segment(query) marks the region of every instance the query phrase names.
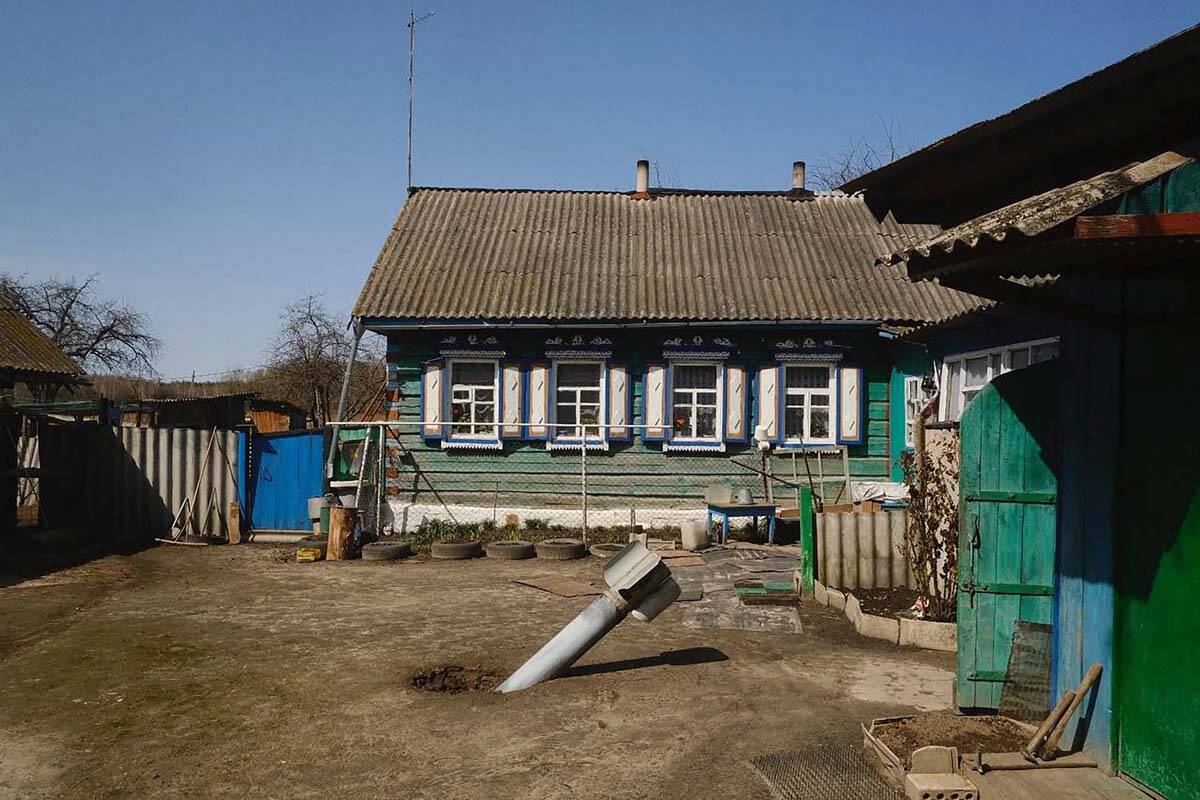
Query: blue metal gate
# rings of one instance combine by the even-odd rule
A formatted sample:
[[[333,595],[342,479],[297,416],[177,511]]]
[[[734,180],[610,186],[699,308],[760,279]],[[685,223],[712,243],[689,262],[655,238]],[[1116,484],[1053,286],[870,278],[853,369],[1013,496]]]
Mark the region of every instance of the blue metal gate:
[[[251,465],[248,486],[249,521],[252,530],[311,531],[311,522],[308,517],[307,500],[323,494],[323,471],[324,433],[318,430],[262,434],[257,432],[251,436],[249,461]]]

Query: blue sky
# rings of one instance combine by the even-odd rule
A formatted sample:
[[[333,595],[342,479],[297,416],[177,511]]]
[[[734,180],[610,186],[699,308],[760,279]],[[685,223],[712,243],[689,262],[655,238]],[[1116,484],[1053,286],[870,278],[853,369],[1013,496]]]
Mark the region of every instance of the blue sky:
[[[0,269],[37,276],[98,274],[99,288],[146,311],[166,345],[158,369],[167,378],[260,364],[283,304],[314,290],[347,313],[405,196],[405,2],[233,2],[0,0]],[[1195,0],[1146,3],[1131,15],[1128,2],[1051,3],[581,2],[540,3],[430,0],[416,10],[437,12],[418,31],[415,184],[630,189],[636,158],[653,158],[671,183],[708,188],[787,188],[792,160],[818,161],[853,137],[877,134],[881,119],[894,120],[911,148],[1023,103],[1197,22]]]

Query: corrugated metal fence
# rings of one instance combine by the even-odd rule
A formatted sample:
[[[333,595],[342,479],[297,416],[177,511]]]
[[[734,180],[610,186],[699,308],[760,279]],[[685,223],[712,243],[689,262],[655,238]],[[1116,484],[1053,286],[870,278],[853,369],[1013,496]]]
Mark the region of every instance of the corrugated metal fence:
[[[43,425],[38,433],[42,473],[41,513],[47,526],[66,528],[87,528],[119,537],[165,536],[185,499],[195,493],[194,528],[210,536],[227,537],[229,503],[237,498],[238,453],[237,432],[171,428],[132,428],[89,425]]]
[[[905,511],[875,512],[830,512],[816,515],[816,539],[819,550],[817,557],[819,580],[829,588],[888,588],[902,586],[915,588],[916,580],[908,566],[904,548],[904,538],[907,516]]]

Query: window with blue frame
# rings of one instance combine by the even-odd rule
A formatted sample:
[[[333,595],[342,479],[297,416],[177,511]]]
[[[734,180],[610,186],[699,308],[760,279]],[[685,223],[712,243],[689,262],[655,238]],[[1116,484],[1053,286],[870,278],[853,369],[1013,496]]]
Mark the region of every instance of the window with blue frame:
[[[836,372],[833,365],[825,364],[788,364],[783,367],[784,377],[783,409],[784,415],[784,439],[787,444],[833,444],[835,440],[834,417],[834,400],[836,393]]]
[[[720,442],[722,421],[721,404],[720,367],[715,364],[676,362],[672,364],[672,421],[671,436],[673,440],[695,442]]]
[[[499,438],[499,430],[497,424],[498,362],[491,360],[454,360],[449,363],[450,389],[450,415],[449,436],[451,440],[495,440]]]
[[[581,440],[585,437],[590,440],[603,439],[603,432],[600,426],[604,419],[604,373],[602,361],[560,361],[555,363],[555,439]]]

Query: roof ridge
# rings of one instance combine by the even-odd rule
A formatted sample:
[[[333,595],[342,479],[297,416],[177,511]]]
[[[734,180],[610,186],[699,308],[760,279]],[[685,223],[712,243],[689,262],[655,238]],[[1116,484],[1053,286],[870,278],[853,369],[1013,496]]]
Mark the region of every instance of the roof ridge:
[[[654,187],[648,191],[652,197],[686,196],[707,197],[741,196],[748,197],[776,197],[802,200],[825,199],[862,199],[862,192],[847,193],[839,189],[808,190],[804,195],[795,195],[792,190],[749,189],[718,189]],[[631,196],[635,192],[607,189],[500,187],[437,186],[424,185],[409,187],[408,191],[410,195],[420,192],[454,192],[492,194],[543,194]]]

